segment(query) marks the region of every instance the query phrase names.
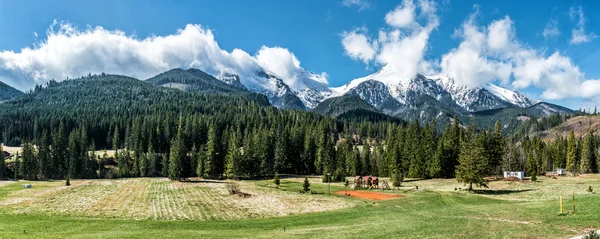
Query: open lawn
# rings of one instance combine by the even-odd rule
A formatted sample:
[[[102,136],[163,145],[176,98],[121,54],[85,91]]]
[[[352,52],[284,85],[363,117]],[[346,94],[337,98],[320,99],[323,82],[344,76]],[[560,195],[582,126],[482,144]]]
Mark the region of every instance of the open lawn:
[[[317,195],[299,194],[303,178],[284,178],[279,188],[270,181],[246,181],[238,183],[242,190],[253,195],[247,198],[228,195],[225,184],[218,182],[171,182],[165,179],[151,178],[112,180],[74,180],[72,187],[64,187],[64,182],[32,182],[33,188],[23,189],[24,182],[0,182],[0,238],[269,238],[564,238],[578,235],[590,228],[600,229],[600,194],[589,193],[585,190],[590,186],[600,191],[600,175],[584,175],[576,178],[540,178],[538,182],[490,182],[490,190],[479,190],[472,194],[458,189],[465,187],[454,180],[441,179],[408,181],[398,190],[379,192],[403,198],[376,201],[334,194],[344,188],[341,183],[322,184],[317,177],[311,178],[311,189],[317,191]],[[576,197],[576,214],[558,217],[559,194],[565,196],[565,211],[572,210],[570,196],[573,191]],[[332,194],[328,196],[330,185]]]

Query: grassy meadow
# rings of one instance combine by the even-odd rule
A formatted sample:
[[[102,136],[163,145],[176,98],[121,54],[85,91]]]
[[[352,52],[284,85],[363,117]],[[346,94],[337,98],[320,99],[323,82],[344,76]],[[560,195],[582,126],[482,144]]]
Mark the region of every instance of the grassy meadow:
[[[600,175],[585,175],[575,178],[539,178],[538,182],[516,182],[492,181],[489,189],[469,193],[461,190],[465,186],[451,179],[409,180],[400,188],[384,193],[399,194],[404,198],[376,201],[333,194],[344,188],[342,183],[323,184],[318,177],[311,177],[311,188],[319,193],[314,195],[300,194],[303,178],[283,178],[279,188],[269,180],[239,182],[240,189],[252,195],[246,198],[228,194],[225,183],[215,181],[173,182],[160,178],[147,178],[108,180],[74,180],[71,187],[65,187],[63,181],[47,182],[0,182],[0,238],[266,238],[566,238],[582,234],[589,228],[600,229],[600,194],[586,192],[588,186],[600,191]],[[565,212],[572,210],[571,195],[574,191],[576,200],[575,214],[559,216],[559,195],[565,197]],[[25,183],[34,184],[32,189],[23,189]],[[330,185],[332,194],[327,196]]]

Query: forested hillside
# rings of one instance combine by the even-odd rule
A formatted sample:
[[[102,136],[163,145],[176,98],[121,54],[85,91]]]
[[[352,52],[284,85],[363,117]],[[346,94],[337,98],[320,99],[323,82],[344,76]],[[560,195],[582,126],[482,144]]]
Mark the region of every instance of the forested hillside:
[[[519,142],[512,142],[503,136],[501,122],[496,122],[493,129],[478,130],[474,124],[454,119],[440,135],[436,121],[407,123],[370,114],[335,118],[299,110],[283,110],[272,107],[264,96],[253,93],[254,97],[217,94],[204,94],[156,86],[132,78],[115,75],[100,75],[49,83],[16,100],[4,103],[0,116],[0,130],[4,144],[23,147],[20,158],[8,164],[1,177],[32,179],[161,176],[179,179],[196,176],[208,178],[233,178],[263,176],[278,173],[332,175],[332,180],[343,180],[345,176],[362,175],[421,178],[442,177],[456,177],[462,182],[485,185],[484,176],[498,174],[500,170],[523,170],[532,175],[541,175],[548,169],[566,166],[570,170],[597,171],[595,138],[561,140],[546,144],[537,137]],[[114,157],[89,153],[99,149],[113,149],[117,151]],[[576,150],[567,155],[563,148]]]
[[[7,100],[13,99],[24,94],[20,91],[8,85],[1,81],[0,82],[0,102]]]
[[[185,70],[177,68],[160,74],[145,81],[147,81],[155,85],[192,91],[208,93],[223,93],[244,92],[248,92],[246,88],[239,83],[235,84],[228,84],[215,78],[215,77],[197,69],[191,69]]]

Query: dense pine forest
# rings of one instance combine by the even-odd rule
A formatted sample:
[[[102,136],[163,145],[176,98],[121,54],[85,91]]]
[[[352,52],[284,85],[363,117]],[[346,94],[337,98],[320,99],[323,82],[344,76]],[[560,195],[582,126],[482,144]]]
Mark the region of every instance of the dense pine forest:
[[[484,176],[499,175],[502,170],[525,171],[527,175],[540,175],[555,168],[565,168],[571,172],[598,172],[597,151],[599,138],[590,133],[583,138],[559,138],[551,142],[545,142],[539,137],[528,138],[524,128],[518,138],[503,135],[500,121],[491,129],[477,129],[474,122],[460,122],[456,118],[440,132],[436,122],[404,122],[365,110],[349,113],[336,118],[299,110],[281,110],[271,106],[264,95],[249,93],[212,94],[191,92],[157,86],[128,77],[102,74],[57,82],[53,81],[36,88],[22,97],[2,104],[0,111],[0,131],[3,144],[23,147],[16,160],[5,163],[4,155],[0,153],[0,178],[20,178],[33,180],[83,178],[144,177],[164,176],[177,180],[198,176],[206,178],[248,178],[268,176],[275,174],[303,174],[332,175],[330,180],[341,181],[347,176],[362,175],[420,178],[456,178],[462,182],[485,186]],[[555,125],[562,120],[560,115],[540,121],[532,121],[528,125]],[[115,150],[114,156],[103,153],[94,153],[98,150]]]

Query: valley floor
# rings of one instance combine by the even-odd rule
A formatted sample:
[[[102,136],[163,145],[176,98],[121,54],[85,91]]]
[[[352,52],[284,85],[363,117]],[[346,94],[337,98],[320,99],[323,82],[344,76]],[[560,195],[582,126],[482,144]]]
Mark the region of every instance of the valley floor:
[[[600,194],[586,192],[590,185],[594,190],[600,190],[600,175],[583,175],[578,177],[539,178],[538,182],[516,182],[492,181],[489,189],[468,193],[459,189],[465,186],[452,179],[409,180],[399,189],[382,192],[400,197],[387,200],[372,200],[346,196],[334,193],[345,189],[341,183],[323,184],[318,177],[311,177],[311,189],[320,193],[312,195],[297,193],[302,187],[303,177],[283,179],[279,188],[270,181],[243,181],[238,183],[242,191],[252,195],[246,198],[228,194],[226,183],[219,181],[172,182],[162,178],[148,178],[105,180],[74,180],[69,188],[64,186],[64,181],[46,182],[14,182],[0,181],[0,238],[267,238],[564,238],[578,235],[591,228],[600,229]],[[559,196],[564,196],[565,212],[573,210],[571,194],[575,194],[576,210],[574,214],[559,217]],[[33,184],[31,189],[23,189],[23,184]]]

